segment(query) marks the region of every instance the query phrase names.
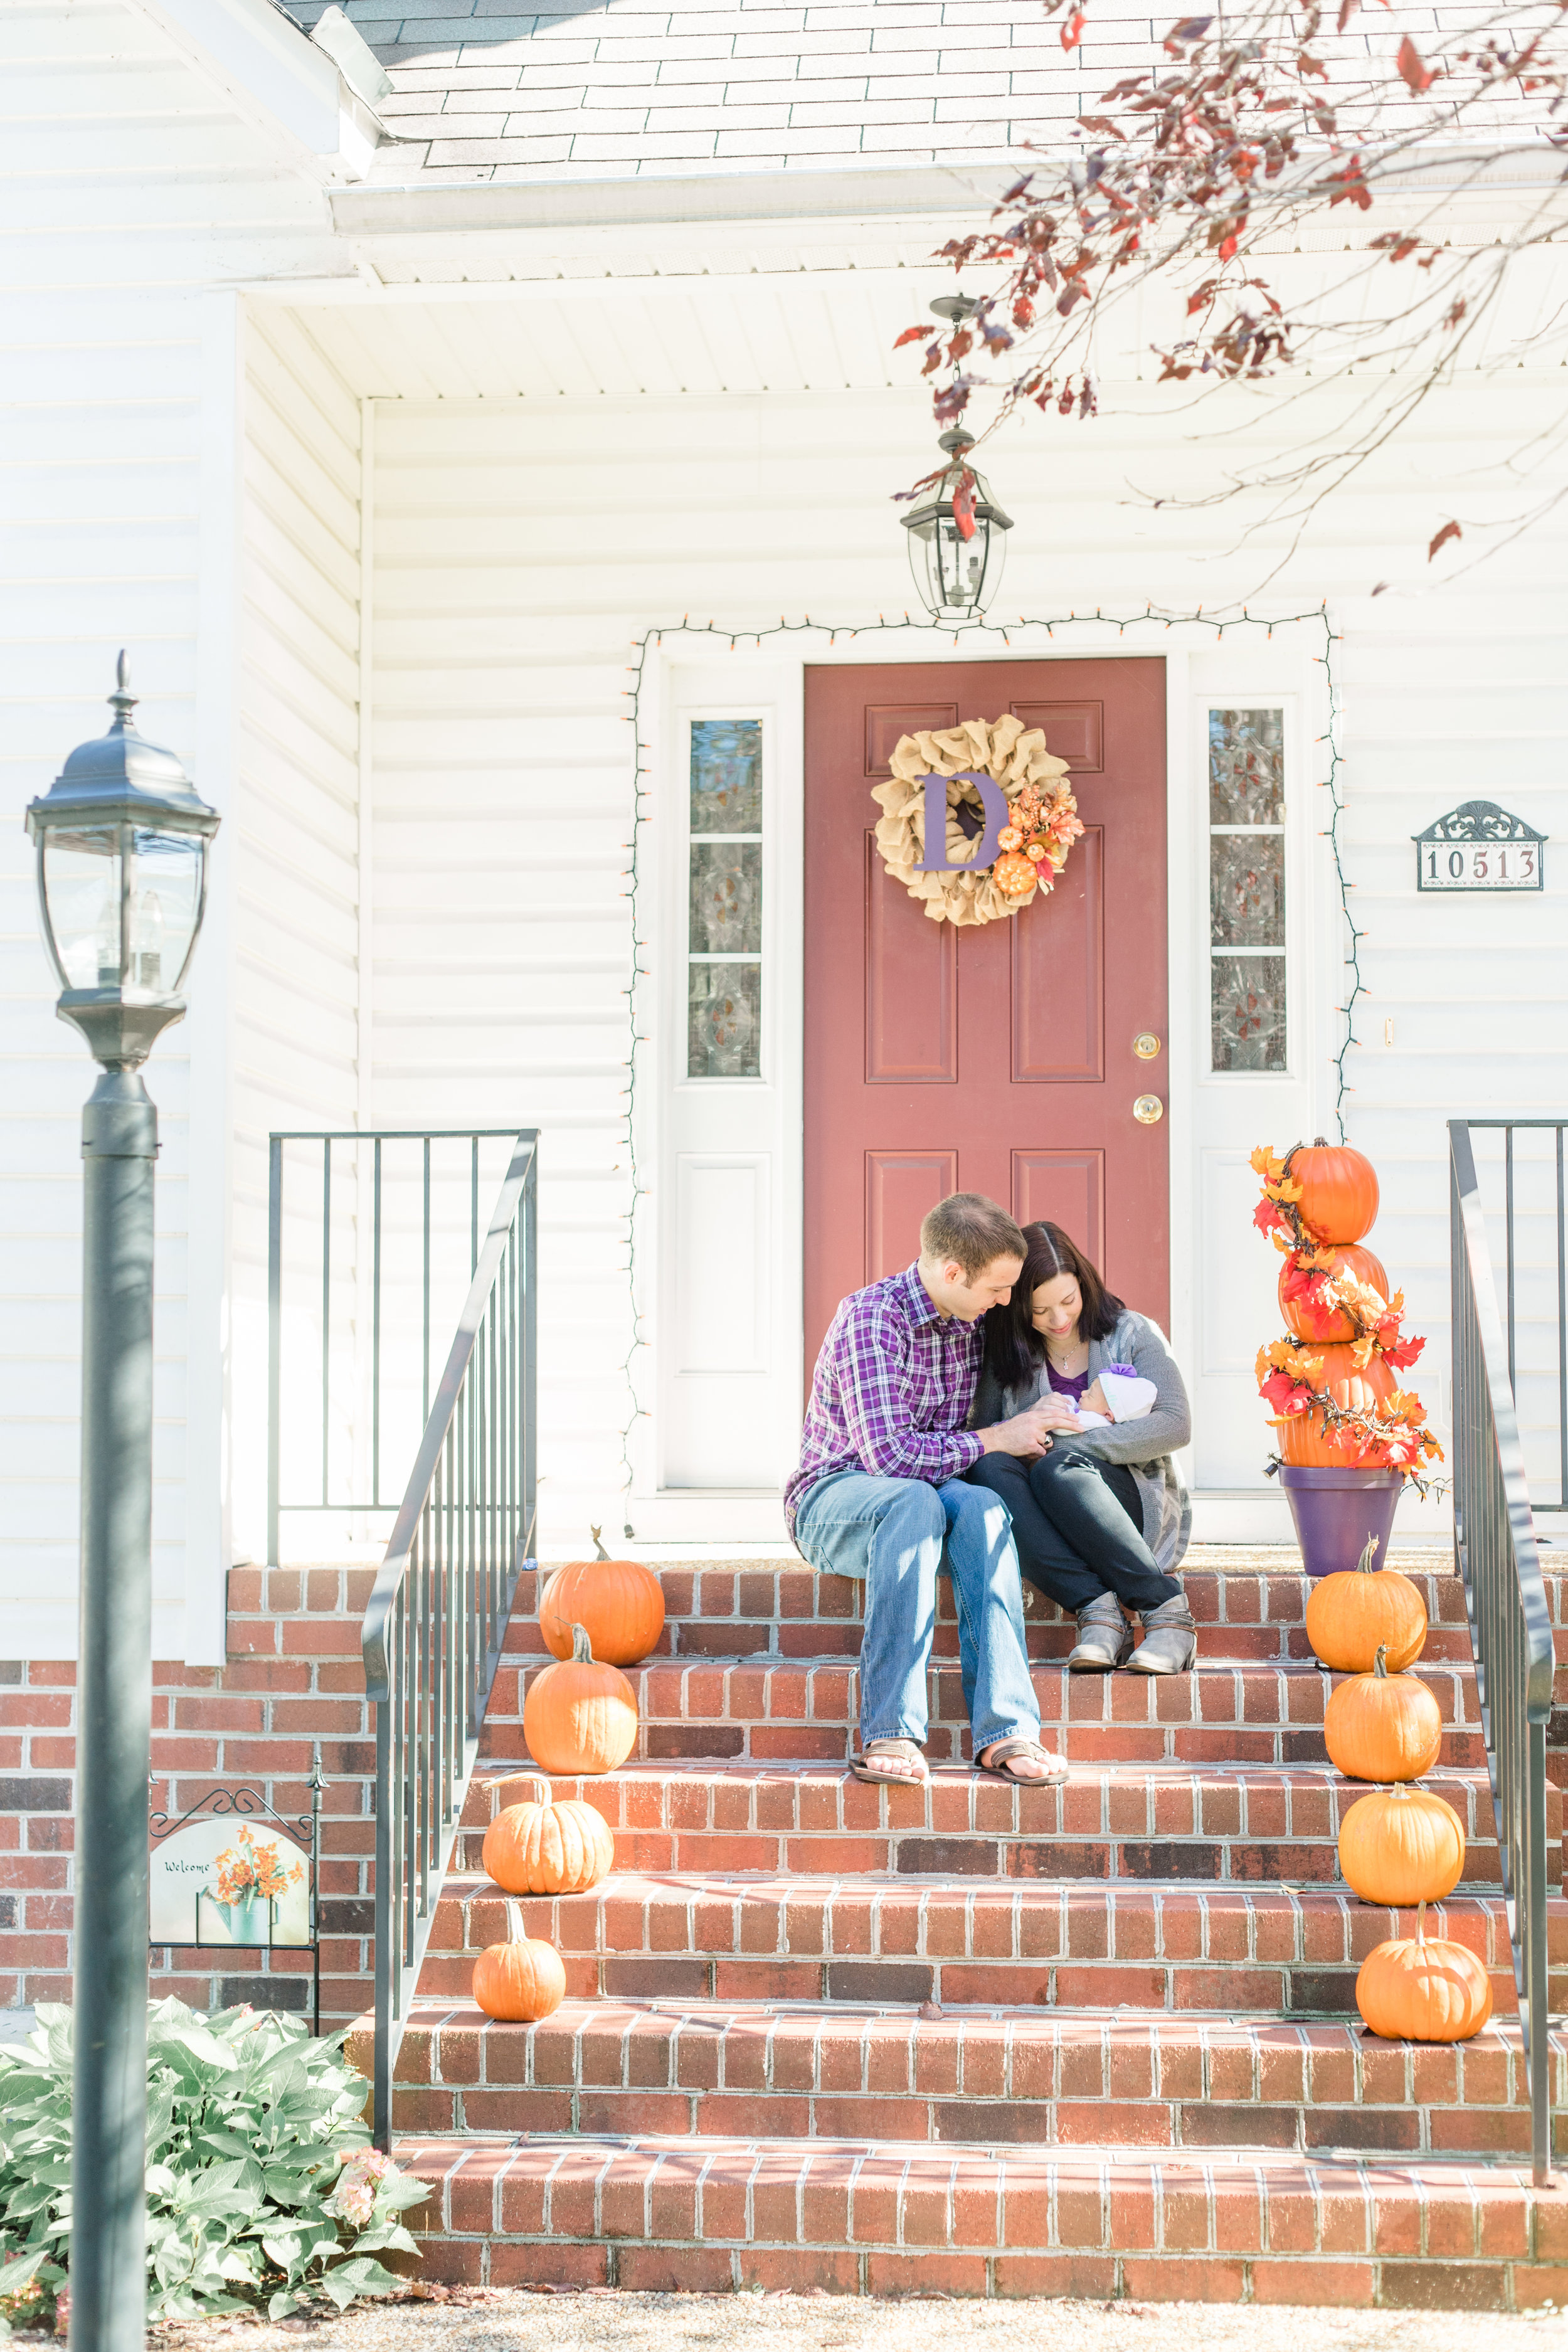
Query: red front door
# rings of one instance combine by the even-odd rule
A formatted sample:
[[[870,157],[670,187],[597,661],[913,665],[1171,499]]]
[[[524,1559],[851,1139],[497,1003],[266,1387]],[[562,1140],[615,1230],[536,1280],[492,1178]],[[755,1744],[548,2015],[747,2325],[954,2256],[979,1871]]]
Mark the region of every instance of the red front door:
[[[912,1260],[924,1210],[953,1190],[980,1191],[1006,1204],[1021,1222],[1047,1216],[1063,1225],[1101,1267],[1111,1289],[1163,1323],[1169,1309],[1167,1128],[1133,1116],[1140,1096],[1167,1101],[1164,663],[1134,658],[807,668],[805,697],[805,1182],[806,1366],[810,1368],[836,1304],[846,1293]],[[1068,761],[1085,829],[1053,893],[1015,916],[965,929],[932,921],[880,866],[871,794],[900,735],[1011,713],[1044,730],[1048,750]],[[1157,1055],[1140,1058],[1134,1037],[1158,1039]]]

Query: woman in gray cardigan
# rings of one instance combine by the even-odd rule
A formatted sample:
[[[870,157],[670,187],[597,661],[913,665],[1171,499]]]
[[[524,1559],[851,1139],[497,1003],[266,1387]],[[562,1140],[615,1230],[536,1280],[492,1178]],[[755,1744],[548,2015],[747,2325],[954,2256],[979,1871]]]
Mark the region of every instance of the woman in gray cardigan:
[[[1108,1293],[1097,1270],[1060,1227],[1047,1222],[1024,1227],[1028,1254],[1008,1304],[990,1310],[984,1326],[984,1355],[970,1425],[987,1427],[1044,1399],[1052,1416],[1048,1450],[1032,1462],[989,1453],[965,1475],[1007,1501],[1023,1573],[1078,1620],[1079,1640],[1067,1663],[1073,1671],[1108,1671],[1124,1663],[1138,1672],[1169,1674],[1184,1671],[1196,1656],[1194,1622],[1174,1571],[1187,1549],[1192,1507],[1173,1455],[1191,1436],[1191,1414],[1181,1374],[1160,1327]],[[1102,1373],[1130,1371],[1153,1385],[1152,1405],[1140,1418],[1111,1420]],[[1135,1650],[1124,1609],[1142,1618],[1144,1638]],[[1080,1422],[1079,1412],[1105,1417]]]

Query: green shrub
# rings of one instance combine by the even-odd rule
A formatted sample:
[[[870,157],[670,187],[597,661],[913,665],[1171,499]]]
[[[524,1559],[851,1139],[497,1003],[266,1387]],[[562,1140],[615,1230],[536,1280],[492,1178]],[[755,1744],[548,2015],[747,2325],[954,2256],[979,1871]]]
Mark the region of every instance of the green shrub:
[[[359,2297],[386,2294],[401,2284],[374,2255],[390,2250],[418,2253],[397,2216],[426,2192],[373,2149],[363,2115],[368,2085],[342,2056],[342,2034],[316,2042],[293,2017],[241,2008],[205,2017],[170,1999],[149,2009],[147,2162],[149,2317],[174,2318],[261,2305],[275,2319],[324,2296],[341,2310]],[[0,2314],[44,2314],[67,2279],[70,2220],[71,2010],[40,2006],[37,2029],[25,2045],[0,2046]]]

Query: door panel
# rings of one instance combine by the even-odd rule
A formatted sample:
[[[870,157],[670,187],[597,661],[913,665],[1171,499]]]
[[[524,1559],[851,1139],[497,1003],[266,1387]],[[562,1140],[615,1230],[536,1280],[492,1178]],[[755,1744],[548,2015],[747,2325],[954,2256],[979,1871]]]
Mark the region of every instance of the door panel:
[[[922,1212],[953,1189],[983,1191],[1026,1217],[1054,1216],[1098,1259],[1111,1288],[1162,1321],[1169,1315],[1167,1128],[1139,1125],[1131,1107],[1140,1094],[1167,1095],[1165,1060],[1138,1061],[1132,1036],[1166,1031],[1165,688],[1163,661],[1131,658],[807,668],[805,703],[805,1361],[809,1368],[839,1297],[915,1256]],[[1086,828],[1054,893],[1015,917],[963,930],[933,923],[883,870],[868,836],[878,811],[869,797],[900,734],[1011,711],[1045,732],[1049,749],[1068,760]]]
[[[956,1084],[958,1076],[957,989],[957,942],[952,925],[932,923],[907,892],[878,887],[886,880],[873,833],[867,833],[865,847],[865,927],[866,1082],[870,1085],[895,1083]]]
[[[1048,916],[1043,922],[1010,919],[1012,1075],[1014,1082],[1102,1081],[1104,1076],[1103,827],[1090,825],[1074,847],[1047,904],[1026,911]]]
[[[909,1265],[911,1254],[906,1239],[911,1228],[918,1233],[919,1223],[929,1207],[958,1188],[958,1154],[954,1151],[938,1150],[903,1153],[868,1151],[865,1162],[865,1265],[869,1270],[861,1278],[870,1282]]]

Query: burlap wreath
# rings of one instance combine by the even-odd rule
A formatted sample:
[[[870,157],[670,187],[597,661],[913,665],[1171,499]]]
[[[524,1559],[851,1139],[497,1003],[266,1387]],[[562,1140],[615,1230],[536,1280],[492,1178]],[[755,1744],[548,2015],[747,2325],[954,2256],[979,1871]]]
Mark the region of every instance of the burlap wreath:
[[[1076,819],[1077,801],[1065,782],[1068,763],[1047,753],[1044,733],[1008,714],[994,721],[969,719],[953,729],[903,736],[890,757],[891,781],[873,787],[873,795],[885,811],[875,830],[887,873],[923,904],[928,919],[974,926],[1014,914],[1051,887],[1068,856],[1068,842],[1055,843],[1037,870],[1037,887],[1018,896],[1005,895],[994,879],[992,866],[977,872],[919,873],[914,868],[923,852],[924,777],[929,773],[952,778],[964,770],[981,771],[994,778],[1011,803],[1030,784],[1057,814]],[[966,858],[977,845],[961,825],[956,810],[962,801],[983,822],[979,795],[972,784],[949,781],[946,848],[951,857]]]

